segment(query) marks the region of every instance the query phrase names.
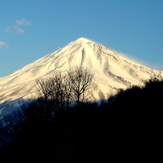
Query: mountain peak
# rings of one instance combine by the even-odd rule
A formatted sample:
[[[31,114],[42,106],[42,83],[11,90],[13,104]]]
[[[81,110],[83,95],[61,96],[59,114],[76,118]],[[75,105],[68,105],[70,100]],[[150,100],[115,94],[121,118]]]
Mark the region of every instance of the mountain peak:
[[[75,42],[92,42],[92,41],[86,38],[82,37],[78,38]]]
[[[92,98],[97,99],[101,99],[99,92],[102,92],[103,97],[107,98],[108,92],[111,94],[116,94],[119,89],[125,89],[129,86],[134,85],[138,85],[142,84],[142,81],[148,79],[152,77],[158,77],[163,76],[163,71],[153,70],[121,56],[113,51],[102,45],[94,42],[86,38],[81,37],[74,41],[68,44],[64,47],[52,53],[45,56],[30,64],[3,78],[0,78],[0,91],[1,89],[0,104],[6,101],[10,101],[18,99],[24,99],[31,98],[31,96],[35,94],[36,90],[35,82],[40,78],[56,74],[56,72],[65,72],[73,68],[81,65],[88,68],[94,75],[94,79],[98,85],[98,89],[95,94]]]

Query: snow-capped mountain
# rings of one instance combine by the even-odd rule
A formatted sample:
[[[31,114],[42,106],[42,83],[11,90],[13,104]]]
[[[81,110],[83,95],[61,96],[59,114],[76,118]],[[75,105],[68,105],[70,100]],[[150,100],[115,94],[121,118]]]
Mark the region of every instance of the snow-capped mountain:
[[[0,78],[0,101],[1,105],[0,114],[1,114],[7,109],[4,103],[5,101],[9,105],[9,101],[11,109],[11,101],[17,100],[16,105],[20,105],[23,98],[24,99],[31,99],[36,91],[36,80],[42,77],[49,75],[53,75],[57,72],[64,72],[74,67],[82,65],[87,67],[90,71],[94,73],[94,81],[98,84],[98,88],[95,93],[94,99],[98,100],[102,98],[105,99],[111,94],[115,94],[119,89],[125,89],[133,85],[138,85],[142,84],[143,80],[149,79],[151,77],[163,77],[163,72],[158,70],[154,70],[145,66],[139,64],[125,57],[124,57],[102,45],[94,42],[85,38],[79,38],[66,46],[52,53],[47,55],[24,67],[5,77]]]

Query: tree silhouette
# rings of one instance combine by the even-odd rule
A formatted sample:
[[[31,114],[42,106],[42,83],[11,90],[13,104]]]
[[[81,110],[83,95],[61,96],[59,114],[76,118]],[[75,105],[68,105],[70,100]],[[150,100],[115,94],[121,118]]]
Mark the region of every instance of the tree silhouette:
[[[91,72],[86,69],[88,68],[79,67],[77,67],[73,70],[68,71],[68,78],[72,86],[72,97],[73,101],[76,101],[78,106],[82,103],[88,101],[91,97],[93,92],[96,88],[97,87],[95,83],[94,84],[93,79],[94,75]]]
[[[96,87],[95,83],[93,81],[93,74],[89,72],[86,68],[80,67],[76,67],[76,68],[67,72],[67,74],[61,75],[63,74],[59,73],[53,76],[46,79],[41,79],[36,82],[39,94],[38,92],[38,97],[40,97],[44,99],[47,104],[49,100],[53,101],[56,109],[60,109],[69,106],[70,102],[76,102],[78,106],[82,103],[87,101],[90,99],[93,92],[93,91]]]

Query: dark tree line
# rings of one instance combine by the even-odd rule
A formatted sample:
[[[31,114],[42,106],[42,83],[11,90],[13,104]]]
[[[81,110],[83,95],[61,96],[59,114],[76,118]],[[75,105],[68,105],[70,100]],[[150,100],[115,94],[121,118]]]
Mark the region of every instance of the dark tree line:
[[[44,78],[37,80],[36,84],[38,91],[36,98],[33,102],[28,105],[28,109],[23,109],[27,111],[26,112],[25,114],[36,116],[36,117],[30,117],[33,118],[35,122],[37,118],[45,122],[52,121],[56,121],[60,114],[62,114],[67,110],[74,107],[80,107],[91,100],[91,96],[93,96],[93,92],[96,88],[97,87],[93,80],[93,74],[86,68],[81,67],[77,67],[75,68],[70,70],[63,74],[59,73],[56,74],[47,78]]]
[[[127,154],[127,157],[137,160],[137,162],[146,162],[151,160],[156,163],[161,157],[160,152],[162,137],[162,123],[163,125],[162,112],[163,108],[162,103],[163,81],[155,78],[145,82],[145,86],[143,87],[133,86],[133,87],[123,91],[123,90],[118,94],[110,107],[110,111],[106,109],[108,114],[102,116],[104,120],[103,124],[111,124],[109,131],[112,131],[106,136],[113,135],[109,137],[115,142],[112,144],[113,150],[116,146],[124,155]]]
[[[0,153],[12,153],[14,149],[16,153],[20,153],[26,159],[22,161],[31,162],[31,157],[33,162],[83,162],[86,160],[92,162],[135,162],[133,163],[140,162],[144,163],[149,162],[159,162],[161,159],[162,126],[162,102],[163,80],[153,79],[145,82],[144,87],[133,86],[133,87],[119,93],[110,104],[110,99],[108,99],[108,103],[104,103],[99,106],[93,103],[78,103],[78,97],[76,93],[76,105],[65,110],[59,109],[60,105],[57,107],[59,112],[55,114],[49,108],[53,107],[55,99],[49,98],[45,103],[45,98],[41,98],[29,104],[27,109],[25,109],[27,118],[25,122],[22,126],[24,126],[24,133],[11,145]],[[15,154],[15,160],[19,160],[18,159]],[[83,100],[81,95],[80,102]],[[56,120],[55,116],[59,116]],[[64,107],[67,104],[63,103]],[[47,111],[50,110],[50,115]]]

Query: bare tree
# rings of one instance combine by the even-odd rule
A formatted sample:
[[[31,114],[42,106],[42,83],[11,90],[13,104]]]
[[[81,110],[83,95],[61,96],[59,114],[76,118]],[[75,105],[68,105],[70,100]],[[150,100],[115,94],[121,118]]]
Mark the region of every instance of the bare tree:
[[[73,101],[76,101],[78,106],[79,106],[81,102],[82,103],[88,101],[90,99],[94,89],[96,88],[96,84],[93,82],[93,78],[94,76],[91,72],[86,69],[88,68],[78,67],[77,67],[73,70],[68,71],[68,79],[69,79],[72,86],[72,95],[71,95],[73,99]]]
[[[51,101],[52,101],[56,109],[58,109],[63,108],[67,103],[68,105],[68,101],[70,101],[70,94],[71,88],[69,82],[69,80],[65,77],[67,76],[62,76],[61,73],[58,73],[54,76],[50,77],[46,79],[41,79],[36,82],[37,84],[38,89],[39,93],[39,97],[43,98],[46,101],[44,102]]]
[[[39,97],[42,97],[45,101],[46,102],[51,101],[53,102],[53,106],[55,106],[55,110],[60,109],[67,107],[69,107],[70,102],[76,102],[78,106],[82,103],[88,101],[92,94],[96,86],[93,81],[93,74],[89,72],[86,68],[81,67],[77,67],[72,70],[68,71],[64,76],[60,73],[58,73],[54,76],[50,77],[46,79],[41,79],[37,81],[37,85],[39,92]]]
[[[45,79],[40,79],[36,81],[37,89],[38,93],[37,91],[38,95],[38,98],[42,98],[46,101],[47,101],[50,95],[50,89],[51,91],[50,84],[49,80]]]

